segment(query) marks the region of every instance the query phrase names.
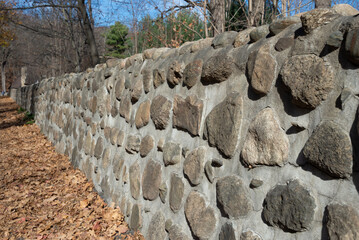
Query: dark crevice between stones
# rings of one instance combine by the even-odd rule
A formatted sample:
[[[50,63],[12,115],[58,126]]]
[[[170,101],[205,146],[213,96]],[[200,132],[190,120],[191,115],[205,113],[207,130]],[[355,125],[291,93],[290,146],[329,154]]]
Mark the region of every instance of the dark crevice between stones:
[[[304,130],[306,129],[296,126],[291,126],[288,130],[287,128],[286,134],[289,135],[296,134],[303,131]]]
[[[295,31],[294,34],[294,39],[298,38],[299,37],[307,35],[306,34],[303,27],[301,27]]]
[[[355,65],[348,60],[349,57],[348,54],[345,49],[345,42],[346,36],[347,34],[344,35],[344,41],[343,39],[342,44],[339,50],[338,59],[339,63],[344,70],[353,70],[358,69],[358,66]]]
[[[330,239],[329,236],[329,232],[327,227],[328,217],[328,211],[327,207],[326,207],[323,214],[322,224],[321,239],[322,240],[326,240]]]
[[[359,192],[359,138],[357,126],[359,122],[358,115],[358,110],[354,120],[354,121],[349,133],[350,135],[352,145],[353,153],[353,170],[352,175],[353,179],[353,183],[357,191]]]
[[[217,205],[216,203],[218,209],[220,210],[221,216],[229,219],[229,215],[225,212],[223,205],[218,201],[218,197],[216,200]]]

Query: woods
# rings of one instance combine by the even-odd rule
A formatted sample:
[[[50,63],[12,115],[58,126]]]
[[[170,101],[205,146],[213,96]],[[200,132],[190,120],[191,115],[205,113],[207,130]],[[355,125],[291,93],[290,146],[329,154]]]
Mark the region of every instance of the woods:
[[[26,82],[33,83],[47,77],[59,76],[65,73],[82,71],[104,61],[109,57],[118,57],[123,58],[143,51],[148,48],[161,47],[178,47],[185,42],[215,36],[225,31],[238,31],[251,27],[266,24],[278,18],[286,17],[318,7],[329,7],[333,4],[347,3],[357,8],[359,3],[354,0],[211,0],[186,0],[182,1],[148,0],[144,1],[134,0],[109,0],[105,1],[91,0],[45,0],[41,1],[19,0],[1,0],[0,5],[0,54],[2,78],[2,91],[6,92],[14,80],[20,79],[21,68],[26,66],[27,70]]]

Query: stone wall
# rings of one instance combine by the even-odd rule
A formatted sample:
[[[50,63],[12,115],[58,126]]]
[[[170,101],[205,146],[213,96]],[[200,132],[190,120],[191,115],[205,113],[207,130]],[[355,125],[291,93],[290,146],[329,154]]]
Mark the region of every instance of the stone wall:
[[[322,9],[309,12],[301,16],[279,20],[269,25],[238,32],[227,32],[214,38],[187,43],[177,49],[151,49],[123,60],[113,60],[82,73],[42,80],[39,84],[19,89],[14,97],[20,105],[32,110],[42,131],[53,143],[58,151],[69,156],[74,166],[78,167],[94,182],[96,189],[106,200],[120,206],[131,228],[140,230],[147,239],[325,239],[359,239],[359,209],[357,150],[358,141],[357,110],[359,102],[359,16],[345,16],[345,11]]]

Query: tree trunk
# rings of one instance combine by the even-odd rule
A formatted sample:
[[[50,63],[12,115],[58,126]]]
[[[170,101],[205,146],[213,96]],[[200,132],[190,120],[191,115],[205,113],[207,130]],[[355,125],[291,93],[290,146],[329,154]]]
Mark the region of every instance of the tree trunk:
[[[5,69],[6,61],[3,61],[1,65],[1,72],[2,88],[2,94],[6,93],[6,88],[5,84],[6,80]]]
[[[213,36],[215,36],[225,31],[225,1],[221,0],[211,0],[209,5],[210,9],[212,22],[214,26],[213,32]]]
[[[91,22],[90,22],[85,3],[85,0],[77,0],[78,6],[83,23],[85,33],[88,43],[90,47],[90,53],[92,65],[94,66],[99,63],[99,55],[94,35],[93,29],[91,26]]]
[[[330,8],[331,6],[331,0],[315,0],[315,8]]]
[[[205,38],[209,37],[208,36],[208,32],[207,19],[207,0],[204,0],[203,14],[204,16],[204,22]]]

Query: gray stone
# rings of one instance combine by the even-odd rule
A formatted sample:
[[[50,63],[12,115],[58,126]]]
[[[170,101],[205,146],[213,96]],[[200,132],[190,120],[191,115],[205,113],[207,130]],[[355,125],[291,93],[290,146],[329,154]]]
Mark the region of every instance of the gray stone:
[[[335,4],[332,8],[335,12],[343,16],[351,16],[359,14],[359,11],[350,5],[348,4]]]
[[[257,234],[250,230],[249,231],[243,232],[242,233],[240,236],[240,240],[262,240],[262,238]]]
[[[102,137],[99,137],[96,142],[96,145],[94,151],[94,156],[98,159],[102,156],[103,150],[104,141]]]
[[[359,28],[351,30],[347,33],[345,44],[345,48],[348,57],[351,62],[357,65],[359,65]]]
[[[257,188],[263,185],[263,181],[258,179],[252,179],[250,183],[250,188]]]
[[[129,201],[127,201],[126,208],[127,206],[126,211],[126,216],[129,217],[130,217],[133,206],[133,204]],[[137,219],[134,219],[135,222]]]
[[[161,184],[161,175],[162,173],[161,168],[161,164],[150,159],[147,163],[143,173],[142,180],[142,188],[143,198],[150,201],[154,200],[158,197],[159,193],[159,188]]]
[[[218,150],[227,157],[231,157],[234,155],[237,145],[241,122],[242,120],[242,99],[238,92],[232,92],[219,104],[210,112],[206,118],[204,129],[204,137],[208,140],[210,145],[217,147]]]
[[[171,210],[175,213],[176,213],[181,209],[182,201],[184,193],[184,184],[181,177],[179,177],[176,173],[172,173],[171,175],[171,179],[169,197],[169,202]]]
[[[137,129],[141,128],[141,127],[145,126],[149,123],[150,117],[150,107],[151,105],[149,100],[145,101],[140,104],[136,113],[135,120],[135,124]]]
[[[171,86],[175,86],[179,84],[182,80],[184,67],[184,63],[176,60],[174,60],[169,67],[167,75],[167,80],[169,85]]]
[[[211,161],[207,161],[205,165],[205,173],[209,182],[213,183],[214,179],[214,172],[213,168],[211,164]]]
[[[200,82],[201,77],[203,62],[203,60],[202,59],[198,59],[193,61],[186,66],[184,70],[184,77],[183,84],[189,88],[193,87],[199,80]]]
[[[300,18],[296,16],[291,16],[283,19],[280,19],[274,22],[269,25],[269,30],[272,35],[276,35],[278,34],[291,25],[296,24],[301,22]]]
[[[138,200],[140,193],[140,167],[138,163],[136,162],[130,166],[129,172],[130,186],[130,190],[131,194],[134,199]]]
[[[206,202],[203,196],[199,193],[193,190],[189,195],[186,201],[185,206],[185,215],[190,227],[192,231],[195,236],[201,239],[207,239],[211,237],[216,227],[217,220],[213,208],[209,206],[206,206]]]
[[[86,155],[89,155],[91,150],[92,136],[91,132],[89,130],[86,135],[85,141],[84,144],[84,151]]]
[[[307,55],[293,56],[286,61],[281,71],[282,78],[285,85],[289,88],[295,104],[302,107],[313,109],[317,107],[321,102],[325,100],[334,86],[334,74],[331,66],[321,58],[313,54],[309,54]]]
[[[112,128],[110,134],[110,141],[112,145],[116,145],[117,143],[119,132],[120,131],[116,128]]]
[[[330,240],[348,239],[359,239],[359,216],[357,212],[357,209],[346,205],[334,204],[329,204],[326,209],[328,214],[327,219],[326,225],[328,229],[329,235]]]
[[[150,152],[153,149],[154,145],[154,140],[150,135],[146,135],[141,141],[140,148],[139,152],[141,157],[146,157]]]
[[[119,131],[117,139],[117,146],[122,146],[123,144],[124,139],[125,135],[123,131]]]
[[[252,209],[252,205],[248,193],[247,189],[240,178],[234,175],[222,178],[218,180],[216,186],[217,196],[217,200],[227,215],[235,219],[246,216]]]
[[[166,203],[166,198],[168,189],[166,184],[167,183],[163,182],[160,187],[159,190],[159,194],[160,198],[163,203]]]
[[[263,38],[264,38],[270,33],[268,25],[264,25],[256,28],[250,32],[250,38],[252,42],[256,42]]]
[[[141,140],[140,137],[133,135],[129,135],[127,139],[126,150],[128,152],[131,154],[135,154],[135,153],[139,152]]]
[[[184,174],[192,185],[196,185],[200,184],[201,181],[203,176],[204,165],[204,161],[206,152],[205,148],[200,147],[194,150],[189,153],[185,160],[183,164],[183,170]]]
[[[275,45],[275,50],[279,52],[283,51],[293,46],[294,44],[294,38],[286,37],[282,38],[280,38]]]
[[[158,141],[157,146],[157,150],[161,152],[163,151],[164,143],[165,145],[165,140],[162,138],[161,137]]]
[[[140,98],[142,94],[143,90],[143,81],[140,80],[142,79],[139,79],[136,81],[135,82],[131,88],[131,101],[132,103],[136,103]]]
[[[327,24],[331,22],[337,18],[340,17],[334,10],[325,8],[318,8],[307,12],[300,16],[301,22],[302,20],[302,26],[305,32],[305,33],[309,34],[310,33],[315,29],[319,27]]]
[[[154,69],[153,72],[153,82],[154,88],[156,88],[163,84],[164,83],[166,79],[166,75],[164,70],[160,69]]]
[[[134,204],[132,208],[131,215],[130,224],[130,228],[136,231],[139,230],[142,226],[142,221],[141,206],[137,204]],[[127,206],[127,209],[129,209],[129,206]],[[129,205],[128,203],[127,205]]]
[[[295,232],[308,230],[312,225],[314,215],[314,211],[316,207],[314,199],[308,191],[296,179],[284,185],[277,185],[275,188],[268,192],[263,205],[264,206],[262,216],[266,223],[272,226],[275,226],[287,231],[293,231]]]
[[[229,45],[232,45],[235,39],[238,34],[238,32],[234,31],[227,31],[225,32],[224,32],[215,36],[213,39],[212,44],[215,49],[217,48],[221,48],[225,47]]]
[[[248,58],[247,66],[248,76],[250,80],[251,86],[255,91],[261,94],[268,94],[273,84],[277,77],[276,72],[277,63],[274,57],[270,53],[269,46],[263,46],[257,51],[250,54]]]
[[[335,123],[331,121],[325,121],[316,128],[304,147],[303,153],[309,163],[321,170],[334,177],[339,178],[349,178],[352,172],[353,161],[351,140],[349,134],[343,130],[340,126]]]
[[[289,140],[285,132],[280,126],[279,120],[274,111],[270,108],[266,108],[260,111],[250,125],[248,131],[241,154],[241,159],[246,166],[254,167],[256,166],[263,165],[274,166],[272,165],[283,166],[287,162],[289,153]]]
[[[150,48],[152,49],[147,49],[143,51],[143,59],[152,59],[154,54],[157,49],[155,48]]]
[[[192,135],[196,136],[199,135],[199,130],[200,130],[203,108],[203,101],[199,99],[194,95],[190,95],[185,99],[177,95],[176,95],[174,99],[173,116],[173,126],[179,129],[188,131]]]
[[[163,148],[163,158],[164,164],[165,166],[178,164],[181,160],[181,146],[178,144],[170,142],[166,142]]]
[[[334,31],[329,37],[326,43],[327,45],[332,47],[335,48],[339,48],[341,45],[344,38],[344,34],[340,31]]]
[[[165,97],[161,95],[157,95],[152,101],[150,109],[150,114],[151,118],[154,123],[155,127],[158,129],[165,129],[168,124],[170,115],[170,111],[172,107],[172,102]]]
[[[117,100],[121,100],[123,92],[125,88],[125,78],[122,76],[121,75],[117,81],[116,80],[115,89],[115,96]]]
[[[165,223],[165,228],[168,233],[169,231],[169,230],[173,225],[172,220],[171,219],[167,219]]]
[[[206,39],[202,39],[194,42],[191,46],[191,52],[196,52],[203,49],[211,47],[213,39],[214,38],[204,38]]]
[[[111,133],[111,128],[109,127],[105,127],[104,129],[104,133],[105,139],[110,139]]]
[[[223,224],[221,229],[221,233],[220,231],[218,240],[236,240],[235,233],[234,229],[233,228],[232,223],[226,222],[228,223]]]
[[[115,155],[113,162],[113,172],[116,180],[118,181],[120,180],[122,168],[124,164],[124,160],[118,152]]]
[[[110,148],[106,148],[103,153],[102,158],[102,167],[103,169],[107,169],[110,166],[111,162],[111,150]]]
[[[238,48],[247,44],[250,42],[250,33],[254,28],[252,27],[250,27],[246,29],[239,32],[236,37],[233,44],[235,48]]]
[[[120,59],[112,58],[110,60],[109,58],[106,62],[106,64],[108,68],[112,68],[120,64]]]
[[[128,122],[130,121],[131,113],[132,106],[130,98],[127,94],[126,96],[122,98],[120,106],[119,113],[121,117],[125,118],[126,122]]]
[[[165,219],[162,213],[161,212],[157,212],[152,218],[149,225],[147,233],[148,236],[147,237],[148,240],[163,240],[165,239],[167,235],[165,229]]]
[[[232,73],[233,71],[234,66],[234,62],[233,58],[224,53],[220,53],[209,58],[204,64],[202,70],[201,81],[205,84],[209,84],[220,83],[227,80]]]
[[[151,86],[153,81],[153,75],[151,70],[149,69],[144,69],[142,70],[143,82],[143,88],[145,92],[146,93],[147,93],[151,90]]]
[[[173,225],[169,228],[168,233],[169,240],[189,240],[193,238],[189,238],[187,235],[186,236],[183,232],[181,228],[177,225]]]

